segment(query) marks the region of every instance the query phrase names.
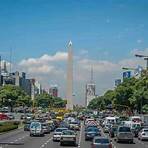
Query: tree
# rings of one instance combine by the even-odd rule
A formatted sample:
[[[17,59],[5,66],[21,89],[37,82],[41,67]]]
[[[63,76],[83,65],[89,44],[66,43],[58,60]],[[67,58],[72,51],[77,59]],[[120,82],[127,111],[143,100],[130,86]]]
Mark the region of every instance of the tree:
[[[29,105],[29,101],[31,100],[30,98],[20,87],[12,85],[5,85],[1,87],[0,88],[0,106],[8,106],[12,108],[15,106],[22,104]]]
[[[147,108],[148,100],[148,75],[147,73],[143,73],[141,77],[137,79],[133,77],[131,78],[124,79],[124,81],[118,86],[113,90],[109,90],[102,96],[95,98],[89,103],[88,107],[92,109],[102,109],[111,104],[117,109],[121,111],[127,109],[132,111],[136,110],[139,112],[148,112]]]

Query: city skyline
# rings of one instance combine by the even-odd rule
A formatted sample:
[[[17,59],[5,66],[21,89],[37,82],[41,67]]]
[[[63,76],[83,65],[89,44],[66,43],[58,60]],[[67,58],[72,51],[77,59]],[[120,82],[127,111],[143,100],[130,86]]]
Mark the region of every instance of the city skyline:
[[[102,95],[106,90],[114,88],[114,80],[122,78],[122,67],[136,67],[139,65],[145,66],[145,61],[134,57],[134,53],[143,53],[148,54],[148,47],[147,42],[148,34],[147,25],[148,27],[147,11],[148,1],[144,0],[133,2],[129,0],[123,1],[122,0],[116,1],[112,0],[102,1],[94,0],[93,3],[88,0],[63,0],[62,2],[57,0],[53,1],[44,1],[38,0],[37,2],[33,0],[11,1],[0,1],[0,12],[1,16],[0,25],[0,54],[3,60],[10,62],[10,50],[12,50],[12,71],[17,71],[26,72],[31,77],[35,78],[48,90],[50,84],[57,84],[59,87],[59,95],[65,98],[66,96],[66,78],[67,42],[71,39],[74,45],[74,93],[76,94],[74,97],[74,103],[85,104],[85,85],[89,80],[89,73],[91,65],[93,65],[94,73],[94,79],[96,86],[96,94]]]

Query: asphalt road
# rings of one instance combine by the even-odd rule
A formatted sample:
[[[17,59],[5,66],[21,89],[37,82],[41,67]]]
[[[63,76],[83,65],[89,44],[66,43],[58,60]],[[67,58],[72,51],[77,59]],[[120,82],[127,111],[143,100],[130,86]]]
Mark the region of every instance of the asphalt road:
[[[19,129],[5,134],[0,135],[0,143],[9,143],[10,145],[5,144],[7,145],[0,144],[0,148],[61,148],[70,147],[70,146],[63,146],[61,147],[59,144],[59,142],[53,142],[52,139],[52,133],[48,134],[43,137],[31,137],[29,136],[29,132],[24,132],[23,129]],[[118,143],[117,143],[113,140],[112,139],[114,147],[115,148],[148,148],[148,141],[139,141],[136,137],[134,140],[134,144]],[[91,142],[87,141],[85,141],[84,136],[84,127],[82,126],[81,130],[77,135],[77,147],[82,148],[91,148]],[[22,145],[16,145],[18,144],[24,144]],[[71,146],[72,147],[70,148],[75,148],[73,147]]]

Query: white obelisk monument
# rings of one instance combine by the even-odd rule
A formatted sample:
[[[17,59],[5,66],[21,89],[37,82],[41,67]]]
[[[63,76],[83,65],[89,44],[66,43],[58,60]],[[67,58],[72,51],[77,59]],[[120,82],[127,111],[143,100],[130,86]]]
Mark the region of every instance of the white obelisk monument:
[[[73,108],[73,57],[72,46],[72,42],[70,41],[68,45],[68,54],[67,69],[67,92],[66,96],[67,102],[67,109],[68,109],[72,110]]]

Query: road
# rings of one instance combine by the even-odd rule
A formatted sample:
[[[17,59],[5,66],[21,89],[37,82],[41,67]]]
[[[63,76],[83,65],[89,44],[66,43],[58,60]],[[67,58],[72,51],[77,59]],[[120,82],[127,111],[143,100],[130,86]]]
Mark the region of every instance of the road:
[[[19,129],[19,130],[12,131],[8,133],[0,135],[0,143],[8,143],[12,145],[0,145],[0,148],[61,148],[59,147],[63,148],[68,146],[63,146],[61,147],[58,142],[53,142],[52,139],[52,133],[48,134],[43,137],[31,137],[29,136],[29,132],[24,132],[23,129]],[[113,139],[113,142],[114,148],[148,148],[148,141],[139,141],[136,137],[134,140],[134,144],[130,144],[122,143],[117,144]],[[85,141],[84,136],[84,127],[82,126],[81,130],[77,135],[77,147],[84,148],[91,148],[91,142],[87,141]],[[22,145],[15,145],[17,144],[24,144]],[[73,148],[75,147],[70,147]]]

